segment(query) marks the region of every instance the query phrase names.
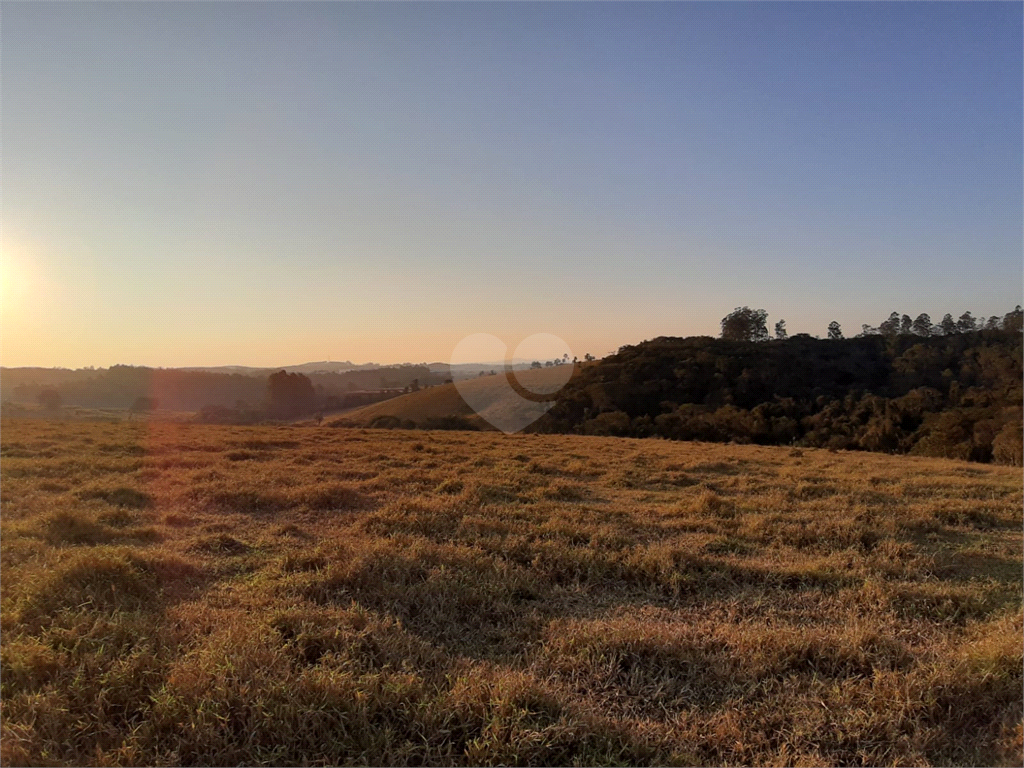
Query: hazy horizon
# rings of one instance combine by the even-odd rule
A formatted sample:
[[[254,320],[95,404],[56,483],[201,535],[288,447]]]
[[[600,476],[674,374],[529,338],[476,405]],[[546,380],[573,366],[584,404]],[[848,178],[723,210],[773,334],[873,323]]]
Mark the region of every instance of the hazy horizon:
[[[851,335],[890,313],[1002,315],[1023,300],[1022,6],[1018,3],[626,3],[618,4],[5,3],[2,31],[2,366],[78,367],[123,364],[166,367],[277,366],[286,361],[445,362],[464,336],[487,332],[514,346],[530,334],[554,333],[582,358],[658,336],[718,335],[720,319],[736,306],[762,307],[794,333],[822,334],[834,319]]]

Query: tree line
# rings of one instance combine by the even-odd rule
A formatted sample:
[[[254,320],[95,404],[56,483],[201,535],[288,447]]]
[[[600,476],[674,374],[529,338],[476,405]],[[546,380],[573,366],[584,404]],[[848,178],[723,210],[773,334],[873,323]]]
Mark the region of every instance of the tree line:
[[[1021,333],[1024,316],[1021,306],[1017,305],[1014,310],[1001,317],[975,318],[970,311],[965,311],[955,321],[950,313],[944,315],[940,322],[934,324],[927,313],[922,313],[913,319],[908,315],[893,311],[888,318],[877,326],[863,324],[857,337],[880,335],[889,338],[902,335],[923,337],[946,336],[983,330],[1004,330]],[[768,313],[763,309],[752,309],[745,306],[737,308],[721,320],[721,338],[732,341],[745,341],[758,342],[770,340],[767,325]],[[828,340],[836,340],[844,338],[841,325],[833,320],[828,325],[826,331]],[[789,337],[786,327],[786,322],[783,318],[774,324],[774,339],[783,341]]]

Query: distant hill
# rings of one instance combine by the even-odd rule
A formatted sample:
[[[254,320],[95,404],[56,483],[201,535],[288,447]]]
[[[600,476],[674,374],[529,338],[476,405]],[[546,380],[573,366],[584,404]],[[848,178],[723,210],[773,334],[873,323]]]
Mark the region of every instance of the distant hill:
[[[494,429],[483,416],[497,418],[536,409],[536,405],[531,401],[527,401],[512,392],[504,375],[499,373],[495,375],[486,375],[467,380],[459,385],[476,401],[484,404],[479,413],[469,406],[455,384],[443,384],[348,412],[341,421],[355,425],[368,426],[384,416],[422,426],[428,422],[449,419],[464,419],[469,426],[481,429]],[[565,367],[546,367],[539,369],[516,370],[516,379],[523,386],[537,392],[556,390],[564,380]]]
[[[357,365],[349,361],[321,361],[300,364],[271,367],[232,366],[194,367],[181,368],[176,370],[196,371],[257,376],[266,376],[278,371],[284,370],[290,373],[317,373],[346,372],[352,370],[365,370],[383,367],[375,363]]]
[[[431,372],[444,374],[448,377],[461,379],[477,376],[482,372],[486,374],[492,371],[498,372],[504,369],[505,361],[478,362],[454,364],[435,362],[427,364]],[[524,359],[513,359],[509,364],[510,368],[517,371],[530,369],[532,361]]]
[[[418,370],[415,376],[423,376],[425,381],[439,381],[454,376],[459,379],[478,375],[481,371],[502,370],[504,362],[486,362],[451,365],[445,362],[382,364],[372,362],[357,364],[347,361],[316,361],[293,365],[268,366],[264,367],[237,365],[168,367],[158,368],[118,365],[107,368],[86,367],[80,369],[32,367],[0,367],[0,381],[7,392],[19,386],[54,387],[77,381],[85,381],[118,369],[126,369],[192,373],[204,373],[253,377],[263,379],[281,370],[308,375],[317,374],[341,374],[378,371],[389,377],[396,371]],[[514,370],[529,369],[531,361],[516,358],[511,365]],[[370,386],[370,380],[359,379],[359,386]],[[375,386],[379,378],[371,381]]]
[[[217,370],[165,369],[113,365],[110,369],[83,369],[72,371],[64,369],[0,368],[2,400],[17,403],[35,403],[44,390],[54,389],[65,406],[92,408],[129,408],[140,396],[155,398],[161,409],[176,411],[198,411],[207,406],[261,409],[266,402],[269,376],[282,369],[244,369],[247,373],[240,372],[235,366]],[[428,367],[407,365],[390,367],[355,367],[342,371],[308,371],[302,374],[310,379],[316,393],[316,401],[310,408],[334,408],[354,391],[401,389],[416,381],[420,386],[441,383],[447,376],[430,373]],[[306,367],[315,368],[320,364],[312,363]]]

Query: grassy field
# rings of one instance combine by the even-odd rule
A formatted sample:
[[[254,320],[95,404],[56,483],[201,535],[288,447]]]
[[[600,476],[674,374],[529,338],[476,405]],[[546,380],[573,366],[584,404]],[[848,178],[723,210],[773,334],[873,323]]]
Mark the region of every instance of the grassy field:
[[[638,764],[877,765],[1022,764],[1022,479],[1020,469],[872,454],[563,436],[282,427],[226,427],[152,422],[105,424],[11,421],[1,431],[2,755],[3,764]]]

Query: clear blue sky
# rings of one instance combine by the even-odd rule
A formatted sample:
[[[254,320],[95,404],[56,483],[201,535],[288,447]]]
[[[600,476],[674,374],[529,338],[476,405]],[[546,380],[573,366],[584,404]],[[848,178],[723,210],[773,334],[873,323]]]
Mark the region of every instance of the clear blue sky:
[[[409,4],[269,3],[7,3],[2,16],[3,365],[275,365],[327,358],[387,362],[447,359],[460,338],[491,332],[514,346],[530,333],[555,333],[581,356],[660,335],[717,334],[720,318],[738,305],[761,306],[795,332],[822,334],[834,318],[850,333],[899,312],[1002,314],[1022,301],[1022,4],[1014,2]]]

